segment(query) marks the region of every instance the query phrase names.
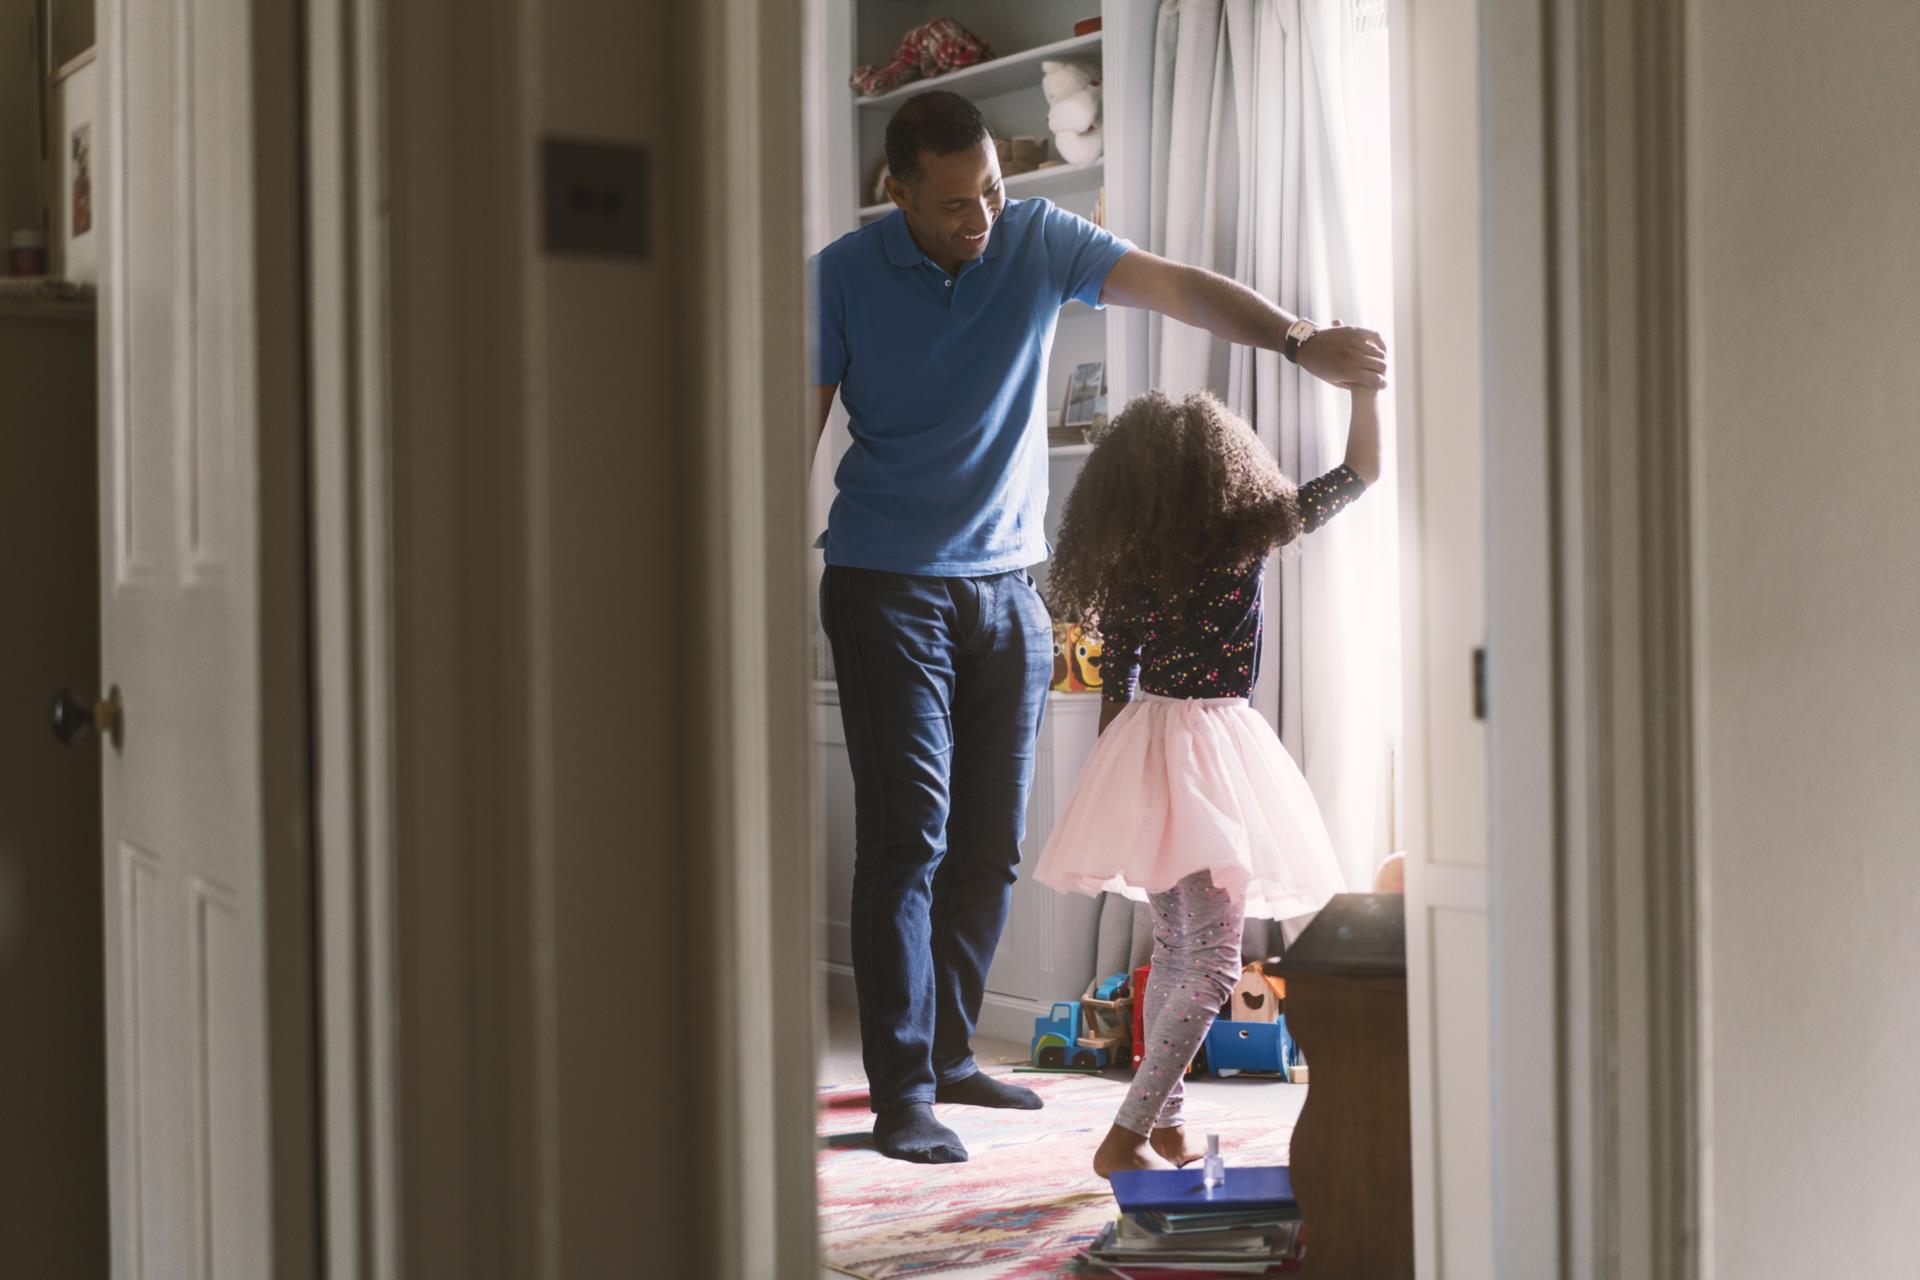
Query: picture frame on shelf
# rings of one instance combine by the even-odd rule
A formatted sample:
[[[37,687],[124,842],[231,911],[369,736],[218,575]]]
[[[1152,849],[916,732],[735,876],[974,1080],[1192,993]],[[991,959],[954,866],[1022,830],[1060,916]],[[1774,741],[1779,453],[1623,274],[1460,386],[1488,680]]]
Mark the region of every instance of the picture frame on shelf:
[[[1066,395],[1060,421],[1062,431],[1074,433],[1079,441],[1089,440],[1105,423],[1107,411],[1107,381],[1104,361],[1077,364],[1068,380]]]

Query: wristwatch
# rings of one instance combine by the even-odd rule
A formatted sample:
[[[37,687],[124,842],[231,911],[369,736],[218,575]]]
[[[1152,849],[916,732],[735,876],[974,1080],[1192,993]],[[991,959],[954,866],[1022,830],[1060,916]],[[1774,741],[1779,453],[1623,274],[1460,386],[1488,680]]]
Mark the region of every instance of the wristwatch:
[[[1287,330],[1283,345],[1283,354],[1288,360],[1297,364],[1301,347],[1319,331],[1317,326],[1307,319],[1298,319]]]

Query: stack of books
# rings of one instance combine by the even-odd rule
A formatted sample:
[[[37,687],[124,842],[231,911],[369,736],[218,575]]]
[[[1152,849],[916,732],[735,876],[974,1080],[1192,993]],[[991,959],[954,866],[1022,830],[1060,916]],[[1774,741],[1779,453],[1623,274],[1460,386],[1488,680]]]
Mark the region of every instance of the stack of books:
[[[1119,1172],[1110,1180],[1121,1214],[1082,1255],[1089,1264],[1132,1280],[1173,1280],[1177,1277],[1263,1275],[1300,1270],[1304,1251],[1304,1237],[1286,1166],[1229,1167],[1221,1184],[1206,1188],[1201,1162],[1183,1169]]]

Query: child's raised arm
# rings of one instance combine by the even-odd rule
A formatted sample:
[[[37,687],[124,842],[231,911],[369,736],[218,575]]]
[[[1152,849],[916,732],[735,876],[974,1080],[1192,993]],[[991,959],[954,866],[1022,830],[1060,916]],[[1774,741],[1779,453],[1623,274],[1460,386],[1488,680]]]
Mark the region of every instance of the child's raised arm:
[[[1368,486],[1378,480],[1381,470],[1380,422],[1378,404],[1378,391],[1370,388],[1351,387],[1352,404],[1348,439],[1344,462]]]
[[[1380,425],[1376,390],[1350,387],[1352,406],[1348,438],[1343,465],[1301,486],[1297,494],[1302,518],[1302,533],[1312,533],[1358,498],[1381,474]]]

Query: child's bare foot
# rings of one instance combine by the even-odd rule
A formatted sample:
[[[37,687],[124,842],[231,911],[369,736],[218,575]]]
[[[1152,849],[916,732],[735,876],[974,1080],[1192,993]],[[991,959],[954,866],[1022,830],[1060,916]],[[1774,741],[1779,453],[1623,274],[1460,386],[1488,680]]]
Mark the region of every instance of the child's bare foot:
[[[1112,1126],[1094,1156],[1093,1165],[1095,1173],[1103,1178],[1110,1178],[1115,1171],[1125,1170],[1163,1169],[1173,1167],[1154,1151],[1147,1137],[1137,1134],[1116,1124]]]
[[[1176,1167],[1183,1167],[1204,1158],[1206,1149],[1203,1141],[1189,1136],[1184,1126],[1158,1127],[1153,1132],[1149,1141],[1153,1150]]]

